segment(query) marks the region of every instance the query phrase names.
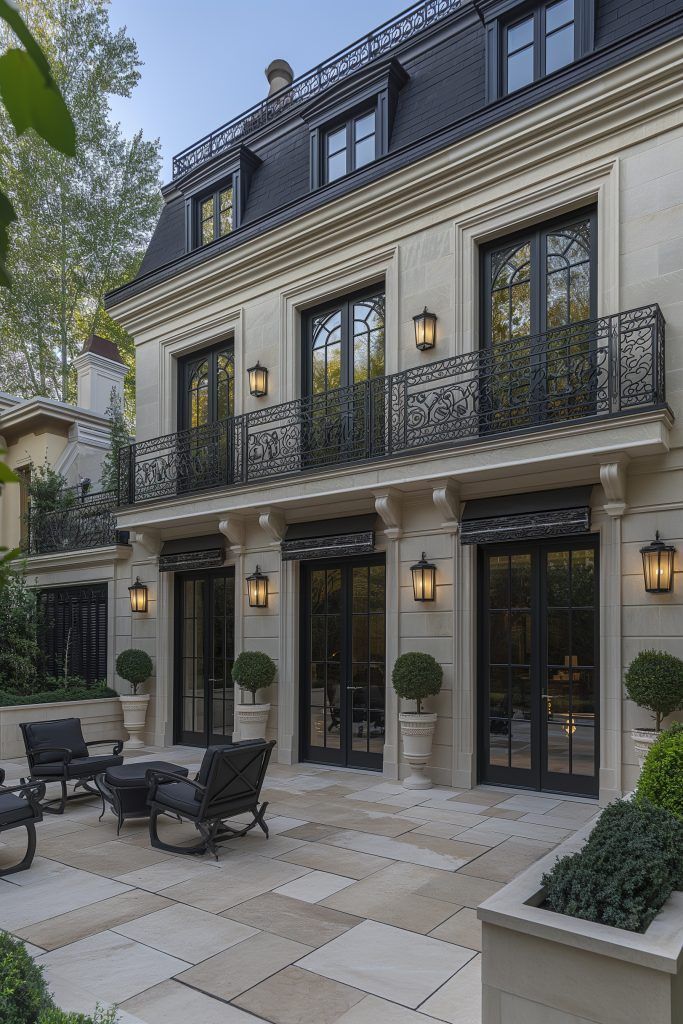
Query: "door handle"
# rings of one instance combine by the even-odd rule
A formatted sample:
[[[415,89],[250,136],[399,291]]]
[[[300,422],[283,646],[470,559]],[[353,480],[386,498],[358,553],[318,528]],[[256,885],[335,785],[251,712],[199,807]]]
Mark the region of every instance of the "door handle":
[[[346,690],[364,690],[365,688],[364,686],[360,685],[355,685],[347,684],[346,686]]]

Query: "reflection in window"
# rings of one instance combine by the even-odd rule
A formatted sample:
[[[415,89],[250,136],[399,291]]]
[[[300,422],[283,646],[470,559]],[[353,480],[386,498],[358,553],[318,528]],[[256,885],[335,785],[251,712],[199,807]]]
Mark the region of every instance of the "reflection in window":
[[[501,250],[494,253],[491,260],[491,339],[494,344],[498,342],[529,335],[531,331],[531,244],[529,240],[515,247]]]
[[[559,0],[546,8],[545,43],[545,73],[548,74],[572,62],[574,58],[574,0]]]
[[[384,295],[354,303],[353,310],[353,323],[354,367],[353,378],[355,384],[384,374],[385,327],[384,322]]]
[[[508,28],[507,33],[507,86],[508,92],[514,91],[532,82],[534,78],[534,17],[532,16],[519,23]]]
[[[342,344],[341,325],[341,312],[338,308],[323,315],[315,317],[313,321],[312,368],[312,394],[319,394],[341,386],[341,348]]]
[[[376,157],[376,112],[372,111],[351,119],[344,124],[326,133],[324,137],[324,180],[328,183],[336,180],[372,162]]]
[[[200,245],[205,245],[230,233],[233,228],[233,190],[230,186],[219,190],[201,200],[198,204],[198,240]]]
[[[203,359],[192,371],[189,377],[188,387],[189,409],[189,427],[196,427],[208,422],[209,370],[207,361]]]
[[[555,327],[590,319],[590,221],[586,219],[578,223],[548,234],[547,238],[546,305],[548,328]]]

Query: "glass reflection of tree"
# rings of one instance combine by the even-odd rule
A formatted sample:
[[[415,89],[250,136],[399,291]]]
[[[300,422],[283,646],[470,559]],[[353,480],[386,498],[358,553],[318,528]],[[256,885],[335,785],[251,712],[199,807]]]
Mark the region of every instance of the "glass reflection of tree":
[[[592,377],[590,352],[592,333],[588,324],[591,314],[590,289],[590,264],[591,258],[590,221],[584,220],[547,235],[546,246],[546,319],[548,332],[546,358],[546,415],[549,420],[587,415],[592,411],[591,392]]]
[[[491,258],[490,298],[491,354],[486,385],[490,407],[490,418],[485,427],[490,430],[503,430],[523,426],[529,421],[530,367],[530,345],[521,340],[513,345],[512,340],[529,338],[532,329],[531,314],[531,242],[527,240],[521,244],[494,252]]]

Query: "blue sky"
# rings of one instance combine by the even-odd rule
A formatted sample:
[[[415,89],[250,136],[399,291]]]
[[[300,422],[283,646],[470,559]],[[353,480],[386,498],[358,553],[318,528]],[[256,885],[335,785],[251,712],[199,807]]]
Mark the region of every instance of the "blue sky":
[[[147,137],[161,137],[164,181],[169,181],[172,155],[264,97],[268,87],[263,71],[272,58],[285,58],[299,75],[410,5],[407,0],[343,0],[342,4],[305,0],[111,0],[110,20],[114,29],[124,25],[137,43],[144,64],[141,81],[130,100],[111,98],[113,117],[121,122],[127,136],[141,127]]]

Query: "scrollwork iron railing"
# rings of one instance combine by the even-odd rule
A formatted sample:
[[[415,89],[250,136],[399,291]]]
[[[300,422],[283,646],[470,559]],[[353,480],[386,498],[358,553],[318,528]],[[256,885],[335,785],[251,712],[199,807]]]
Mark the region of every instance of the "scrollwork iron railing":
[[[118,534],[116,527],[117,493],[112,491],[89,494],[80,494],[74,498],[74,502],[63,508],[51,511],[29,510],[28,519],[28,555],[34,555],[98,548],[127,541],[127,536]]]
[[[657,304],[635,310],[554,329],[537,336],[524,337],[332,391],[273,406],[200,427],[136,443],[122,451],[119,467],[119,502],[124,505],[215,488],[238,486],[279,477],[456,446],[509,434],[550,428],[569,422],[612,417],[664,405],[664,319]]]
[[[253,132],[264,127],[289,108],[320,93],[450,15],[462,7],[462,0],[421,0],[421,1],[297,79],[289,87],[262,101],[184,150],[173,158],[173,178],[180,177]]]

